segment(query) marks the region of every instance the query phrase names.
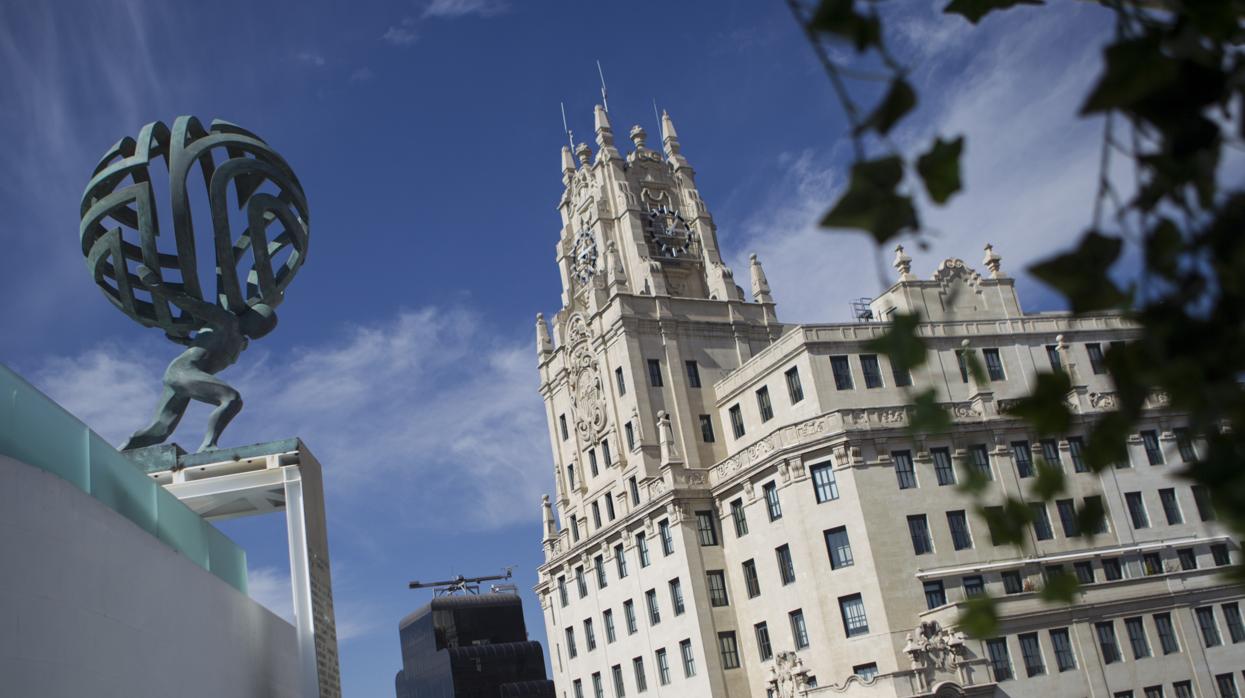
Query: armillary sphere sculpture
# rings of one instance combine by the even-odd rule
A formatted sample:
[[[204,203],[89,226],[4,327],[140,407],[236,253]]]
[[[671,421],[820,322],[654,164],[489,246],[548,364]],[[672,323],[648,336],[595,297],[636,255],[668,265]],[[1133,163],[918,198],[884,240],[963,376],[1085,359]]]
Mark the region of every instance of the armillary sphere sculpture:
[[[215,405],[200,451],[215,448],[221,433],[243,406],[238,391],[214,375],[234,363],[251,340],[267,335],[277,324],[276,308],[307,257],[309,215],[303,189],[289,165],[258,136],[229,122],[214,120],[206,130],[195,117],[180,116],[170,128],[161,121],[144,126],[136,138],[125,137],[103,155],[82,197],[80,231],[82,250],[95,282],[118,309],[140,324],[161,329],[170,340],[189,347],[168,366],[163,379],[164,389],[152,423],[134,434],[121,449],[126,450],[162,443],[172,434],[191,400]],[[206,296],[199,276],[199,255],[209,249],[216,278],[214,294]],[[160,238],[158,191],[168,196],[172,238]],[[196,247],[195,223],[211,230],[210,246]],[[192,216],[191,197],[206,200],[207,210]],[[168,174],[167,182],[152,180],[162,169]]]

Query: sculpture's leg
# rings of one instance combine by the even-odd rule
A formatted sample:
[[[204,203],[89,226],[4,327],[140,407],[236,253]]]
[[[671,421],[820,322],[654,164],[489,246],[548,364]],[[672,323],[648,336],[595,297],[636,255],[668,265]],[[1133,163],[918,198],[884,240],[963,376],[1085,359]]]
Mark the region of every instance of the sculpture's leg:
[[[209,417],[207,433],[198,450],[202,451],[215,448],[222,432],[241,409],[243,404],[240,394],[233,387],[209,374],[195,371],[194,375],[186,375],[185,387],[191,398],[218,406]]]
[[[121,450],[129,450],[162,443],[174,432],[189,403],[189,398],[176,392],[170,387],[166,386],[157,408],[155,416],[151,424],[145,428],[138,431],[122,446]]]

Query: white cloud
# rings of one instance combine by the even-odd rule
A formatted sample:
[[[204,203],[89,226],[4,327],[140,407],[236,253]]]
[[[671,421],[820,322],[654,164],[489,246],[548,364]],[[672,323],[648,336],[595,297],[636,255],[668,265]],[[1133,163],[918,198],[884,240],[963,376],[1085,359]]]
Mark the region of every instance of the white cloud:
[[[311,51],[299,51],[294,56],[295,60],[306,65],[317,67],[322,67],[326,65],[327,61],[321,54]]]
[[[291,580],[288,571],[270,567],[248,569],[248,589],[250,597],[258,603],[290,623],[294,622]]]
[[[394,45],[403,46],[412,44],[416,42],[419,36],[416,30],[416,20],[412,17],[404,17],[399,24],[388,27],[381,37],[384,41]]]
[[[365,496],[369,507],[383,507],[411,525],[465,529],[495,527],[536,518],[550,457],[530,338],[502,339],[469,310],[428,308],[398,313],[387,321],[344,329],[324,342],[273,353],[257,341],[236,366],[221,376],[241,391],[247,406],[225,433],[224,446],[301,436],[323,464],[331,495],[353,504]],[[164,366],[178,347],[153,341],[134,349],[106,343],[78,356],[50,358],[32,374],[35,383],[115,445],[151,418]],[[207,408],[192,406],[173,440],[193,447],[200,442]]]
[[[508,6],[504,0],[432,0],[423,12],[425,17],[435,17],[449,19],[472,15],[487,17],[493,16],[504,12]]]

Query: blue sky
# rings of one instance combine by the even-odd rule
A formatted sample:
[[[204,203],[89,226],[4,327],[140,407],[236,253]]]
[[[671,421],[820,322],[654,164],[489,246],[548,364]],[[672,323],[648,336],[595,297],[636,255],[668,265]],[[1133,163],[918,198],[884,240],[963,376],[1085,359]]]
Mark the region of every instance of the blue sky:
[[[410,579],[489,573],[515,563],[533,638],[545,640],[532,587],[540,557],[539,497],[551,488],[549,449],[536,380],[532,316],[557,311],[560,290],[555,262],[562,101],[578,140],[591,141],[591,108],[599,99],[595,60],[604,66],[616,132],[641,123],[656,141],[652,101],[671,113],[718,227],[724,253],[738,271],[750,251],[760,254],[785,321],[845,321],[850,298],[878,293],[890,259],[859,236],[825,234],[813,225],[845,180],[844,124],[825,79],[781,0],[598,3],[482,0],[403,0],[399,2],[149,2],[142,0],[0,0],[0,172],[3,322],[0,357],[117,443],[147,418],[174,346],[113,310],[92,284],[77,246],[78,200],[95,162],[108,146],[150,121],[186,114],[231,120],[259,133],[294,165],[307,192],[313,225],[308,263],[289,289],[277,332],[257,342],[225,376],[241,388],[248,404],[223,441],[236,445],[300,435],[325,465],[344,685],[347,696],[390,696],[399,660],[396,622],[428,597],[404,588]],[[978,28],[935,11],[945,2],[894,2],[893,41],[924,101],[894,140],[913,153],[937,134],[967,133],[966,193],[927,215],[929,250],[912,249],[915,272],[927,276],[942,257],[959,256],[978,267],[984,242],[993,242],[1029,309],[1051,309],[1053,299],[1022,274],[1023,265],[1068,243],[1088,223],[1101,124],[1074,119],[1110,29],[1103,12],[1087,3],[1056,2],[1051,10],[1023,9],[991,17]],[[279,612],[289,613],[282,521],[262,518],[225,527],[250,552],[253,594]],[[176,439],[197,445],[205,413],[192,410]]]

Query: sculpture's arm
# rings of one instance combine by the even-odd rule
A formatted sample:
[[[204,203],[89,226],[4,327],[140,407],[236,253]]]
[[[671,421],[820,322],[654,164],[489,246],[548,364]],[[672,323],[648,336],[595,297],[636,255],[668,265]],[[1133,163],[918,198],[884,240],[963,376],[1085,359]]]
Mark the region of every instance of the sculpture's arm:
[[[236,323],[237,319],[234,315],[216,305],[207,302],[180,291],[175,291],[163,283],[150,268],[140,264],[136,270],[140,280],[150,293],[154,296],[168,301],[206,324],[219,326]]]

